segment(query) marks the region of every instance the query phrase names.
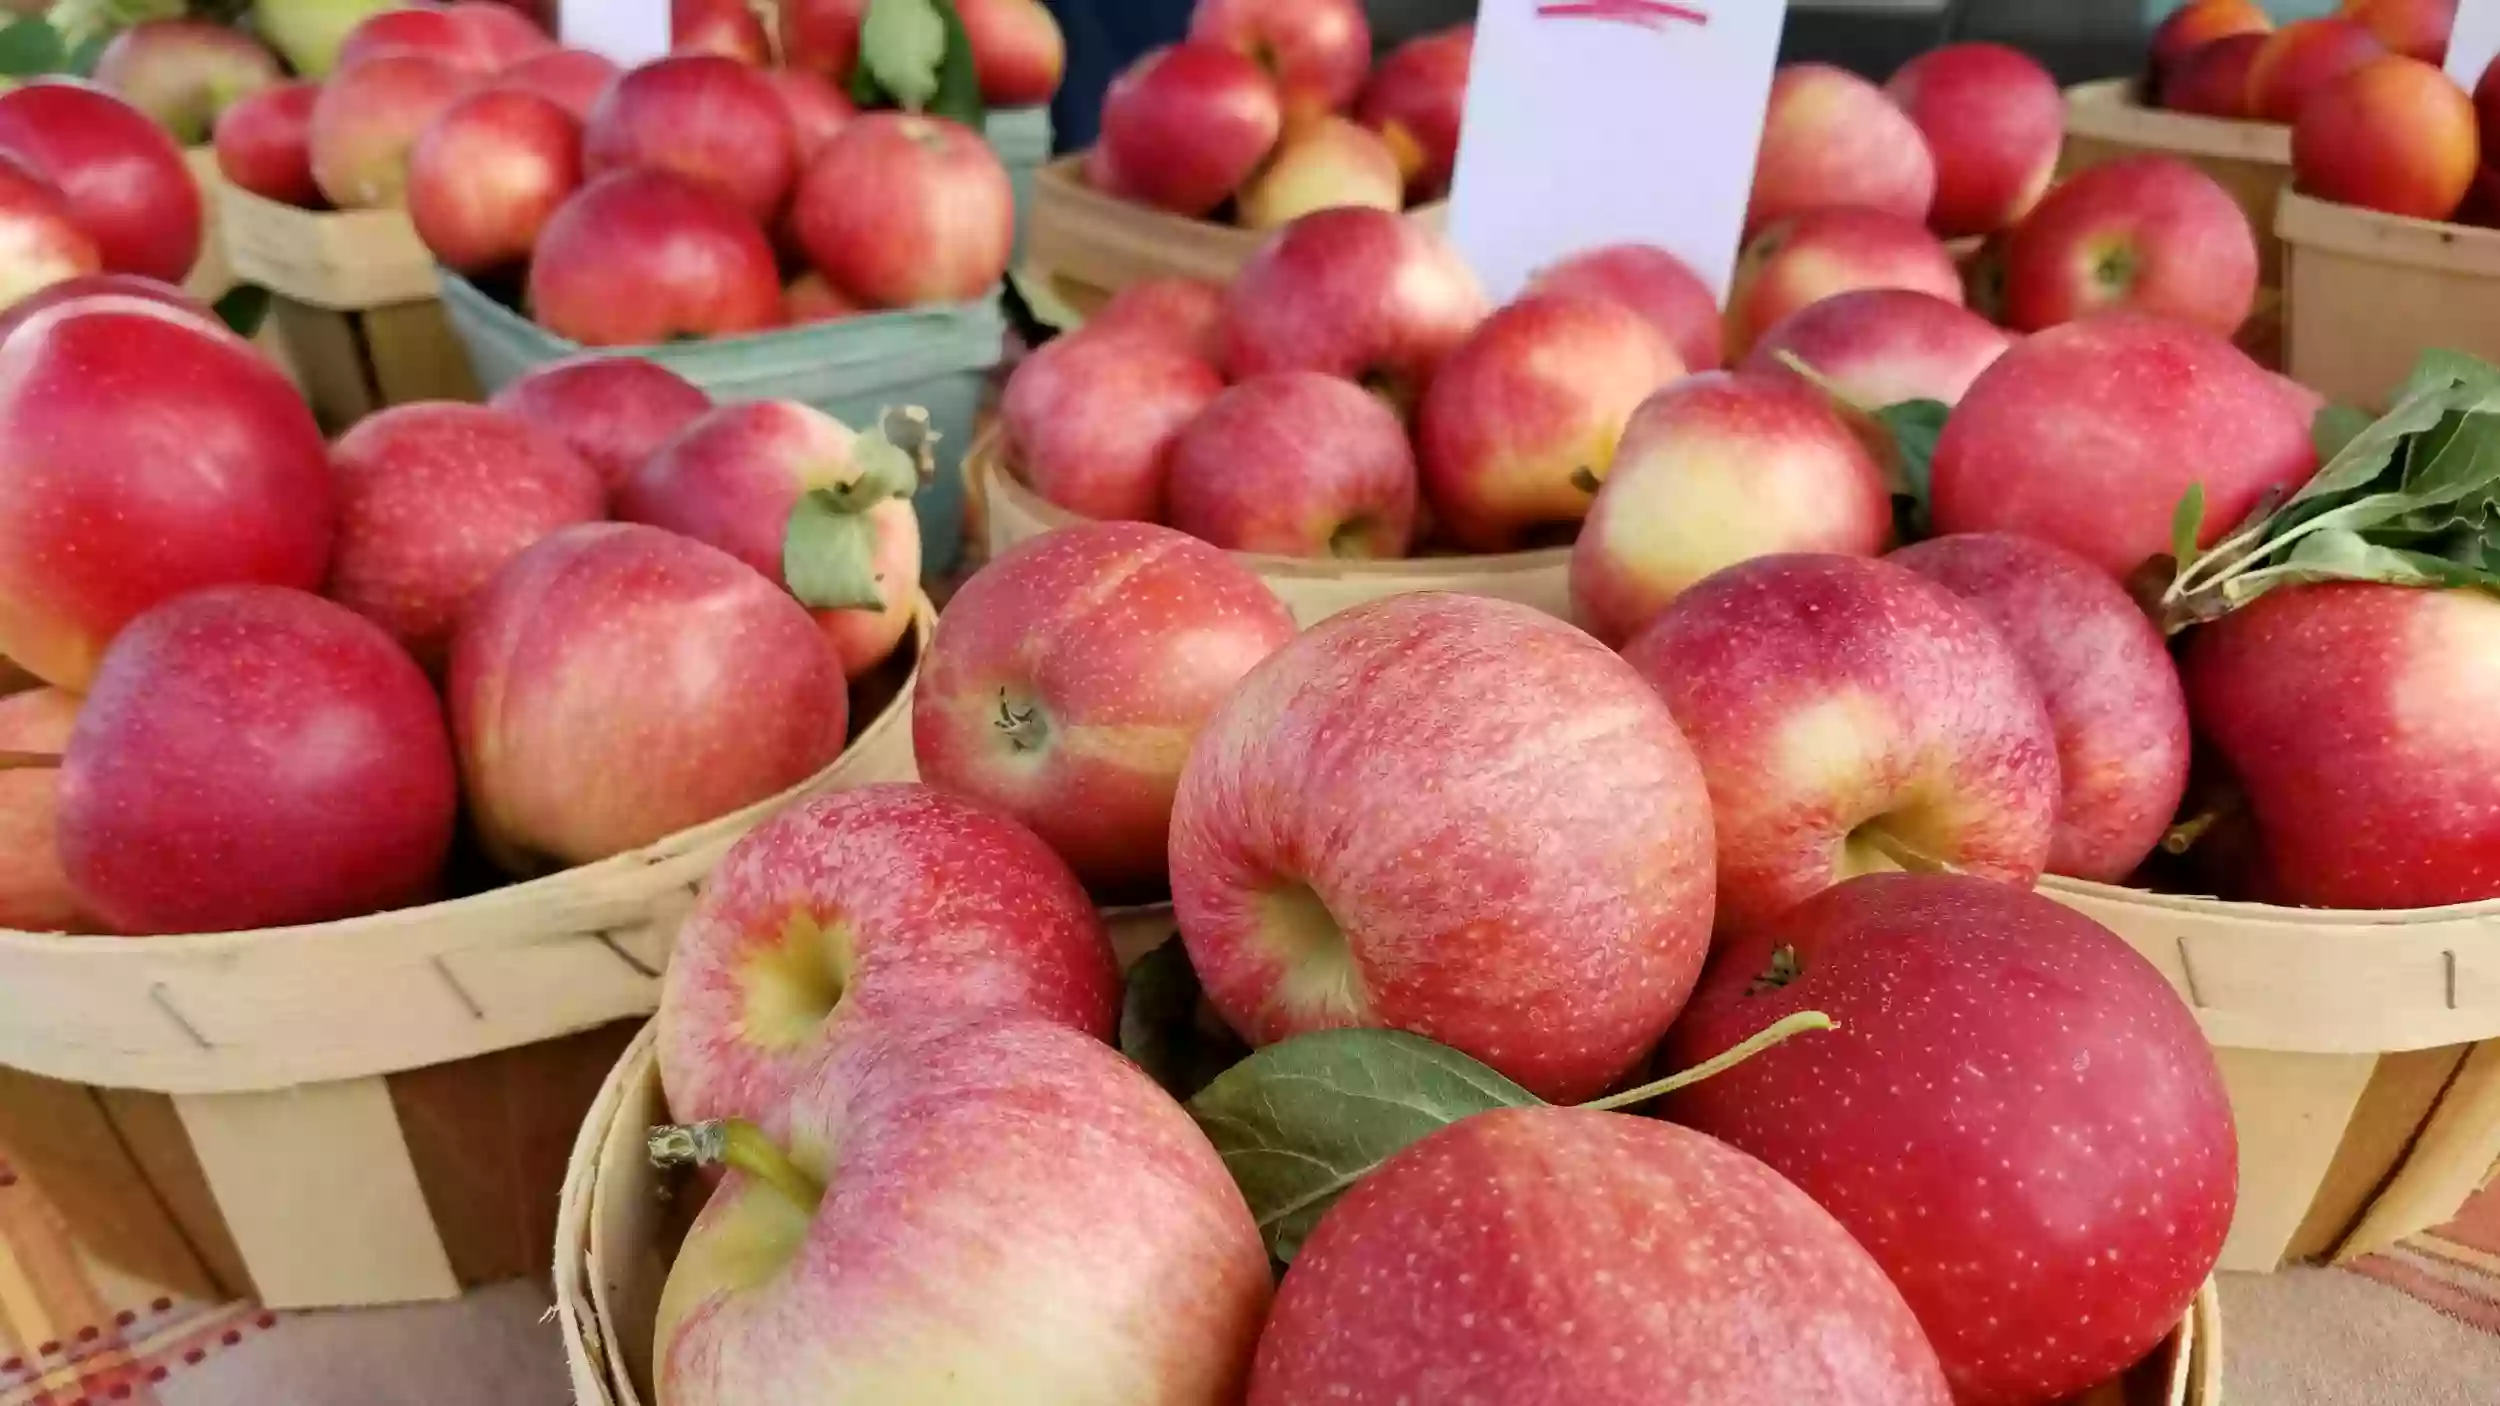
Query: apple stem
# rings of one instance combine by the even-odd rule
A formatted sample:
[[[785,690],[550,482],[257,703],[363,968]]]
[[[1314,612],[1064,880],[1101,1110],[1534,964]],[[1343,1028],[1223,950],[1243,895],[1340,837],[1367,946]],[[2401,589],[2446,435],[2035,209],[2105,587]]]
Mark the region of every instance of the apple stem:
[[[1042,720],[1038,706],[1029,704],[1020,710],[1013,707],[1007,689],[1002,686],[999,698],[999,714],[993,725],[1020,752],[1037,750],[1047,735],[1047,726]]]
[[[1953,865],[1921,850],[1880,828],[1872,827],[1859,831],[1856,837],[1894,863],[1905,872],[1917,874],[1949,874],[1958,872]]]
[[[2165,853],[2175,856],[2183,856],[2221,820],[2220,811],[2207,810],[2169,828],[2163,835],[2160,846]]]
[[[58,768],[64,760],[62,755],[55,753],[29,752],[0,749],[0,771],[50,769]]]
[[[1584,1108],[1599,1111],[1616,1111],[1671,1093],[1709,1079],[1805,1032],[1838,1029],[1837,1024],[1826,1014],[1815,1010],[1790,1014],[1719,1055],[1699,1065],[1645,1085],[1584,1104]]]
[[[744,1173],[776,1189],[798,1205],[812,1207],[823,1199],[824,1187],[802,1170],[755,1125],[740,1118],[652,1128],[647,1139],[647,1153],[654,1164],[661,1167],[723,1165]]]

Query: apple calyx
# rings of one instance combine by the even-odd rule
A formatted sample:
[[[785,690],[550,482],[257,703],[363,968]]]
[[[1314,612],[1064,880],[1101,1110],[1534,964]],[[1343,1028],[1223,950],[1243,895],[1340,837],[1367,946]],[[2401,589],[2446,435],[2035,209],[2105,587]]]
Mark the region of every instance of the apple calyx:
[[[1759,996],[1785,988],[1802,974],[1802,967],[1793,946],[1783,945],[1772,953],[1768,966],[1748,984],[1747,996]]]
[[[2122,294],[2134,283],[2138,267],[2138,261],[2133,251],[2123,246],[2114,246],[2093,263],[2091,277],[2096,284],[2114,294]]]
[[[815,1207],[825,1195],[825,1186],[798,1167],[789,1156],[756,1126],[740,1118],[655,1127],[648,1134],[645,1148],[656,1167],[726,1166],[767,1184],[799,1206]]]
[[[991,724],[1018,753],[1039,750],[1049,738],[1049,727],[1038,703],[1028,703],[1020,709],[1014,706],[1008,688],[1002,686],[999,691],[998,715]]]
[[[1803,1011],[1790,1014],[1702,1064],[1655,1081],[1578,1106],[1595,1111],[1619,1111],[1686,1088],[1725,1072],[1807,1031],[1834,1031],[1840,1027],[1825,1012]]]
[[[1602,489],[1602,480],[1598,473],[1590,466],[1582,465],[1574,469],[1569,478],[1571,485],[1582,492],[1593,497]]]
[[[61,754],[19,751],[0,749],[0,771],[54,769],[60,766],[64,759]]]

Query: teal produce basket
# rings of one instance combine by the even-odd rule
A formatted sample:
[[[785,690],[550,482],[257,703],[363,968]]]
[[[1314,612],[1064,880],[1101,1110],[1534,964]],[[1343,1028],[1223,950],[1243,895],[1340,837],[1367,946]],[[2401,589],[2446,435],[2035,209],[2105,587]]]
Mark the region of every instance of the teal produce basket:
[[[1007,169],[1014,190],[1015,212],[1014,261],[1020,267],[1025,249],[1037,173],[1052,158],[1053,131],[1047,106],[994,110],[985,117],[985,136]]]
[[[957,306],[888,312],[741,336],[686,341],[654,346],[595,349],[601,354],[638,357],[665,366],[725,403],[783,398],[809,404],[860,430],[874,424],[883,409],[904,404],[924,407],[938,432],[938,474],[914,499],[924,535],[924,575],[934,578],[953,568],[962,546],[964,507],[960,460],[970,445],[989,373],[1001,360],[1007,328],[997,292],[981,301]],[[488,394],[535,368],[587,350],[528,320],[452,271],[440,270],[441,300],[447,321],[467,352],[477,380]]]

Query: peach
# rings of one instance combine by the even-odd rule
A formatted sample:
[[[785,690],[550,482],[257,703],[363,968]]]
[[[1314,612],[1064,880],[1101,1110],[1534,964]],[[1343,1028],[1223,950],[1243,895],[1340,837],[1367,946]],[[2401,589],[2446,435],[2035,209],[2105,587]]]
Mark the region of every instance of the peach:
[[[1811,63],[1785,66],[1775,75],[1768,103],[1745,228],[1748,239],[1773,221],[1825,206],[1863,206],[1924,222],[1937,195],[1935,158],[1918,126],[1877,86],[1840,68]]]
[[[2272,34],[2251,65],[2248,105],[2252,116],[2265,121],[2288,123],[2295,121],[2309,97],[2337,77],[2387,52],[2386,46],[2362,25],[2339,17],[2297,20]]]
[[[2034,58],[1999,43],[1952,44],[1911,59],[1887,83],[1886,92],[1918,126],[1931,148],[1936,168],[1936,198],[1927,223],[1945,239],[1991,234],[2018,222],[2047,193],[2056,168],[2063,137],[2064,103],[2055,80]]]
[[[1807,212],[1764,229],[1741,254],[1728,304],[1724,341],[1730,358],[1741,358],[1764,332],[1797,311],[1836,294],[1866,288],[1909,288],[1959,304],[1963,299],[1963,279],[1951,255],[1925,226],[1911,219],[1873,209],[1835,208]]]
[[[2159,104],[2168,110],[2226,119],[2243,120],[2249,118],[2249,76],[2254,63],[2269,37],[2261,32],[2224,37],[2197,48],[2166,70],[2159,86]]]
[[[2238,330],[2254,305],[2258,278],[2257,243],[2245,212],[2213,178],[2179,158],[2147,153],[2084,170],[2063,183],[2012,233],[2005,246],[2002,321],[2020,331],[2037,331],[2095,312],[2126,308],[2182,319],[2227,336]]]
[[[2361,24],[2393,52],[2434,65],[2445,63],[2449,40],[2457,18],[2458,0],[2344,0],[2340,14]]]
[[[2200,47],[2230,36],[2245,34],[2271,34],[2275,28],[2273,20],[2256,0],[2192,0],[2172,12],[2156,29],[2150,40],[2150,67],[2157,80]]]
[[[2302,192],[2322,199],[2420,219],[2445,220],[2455,213],[2469,192],[2479,167],[2480,151],[2475,104],[2440,68],[2424,61],[2391,54],[2363,65],[2322,88],[2304,108],[2294,128],[2292,150],[2295,185]]]

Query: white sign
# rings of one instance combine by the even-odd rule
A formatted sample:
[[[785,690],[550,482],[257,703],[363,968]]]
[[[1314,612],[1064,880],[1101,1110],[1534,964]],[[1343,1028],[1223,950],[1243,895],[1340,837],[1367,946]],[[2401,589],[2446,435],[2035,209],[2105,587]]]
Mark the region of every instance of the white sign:
[[[2460,0],[2446,60],[2446,70],[2456,82],[2470,93],[2475,89],[2485,70],[2500,53],[2500,0]]]
[[[1655,243],[1680,257],[1724,299],[1739,249],[1758,145],[1786,7],[1766,0],[1490,0],[1480,10],[1452,198],[1451,235],[1496,301],[1511,298],[1543,266],[1591,246],[1625,242]]]
[[[671,46],[671,8],[669,0],[560,0],[559,34],[565,45],[597,52],[624,68],[632,68],[667,55]]]

